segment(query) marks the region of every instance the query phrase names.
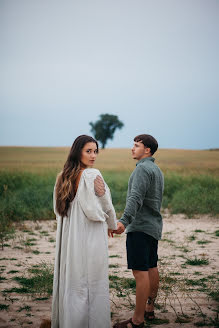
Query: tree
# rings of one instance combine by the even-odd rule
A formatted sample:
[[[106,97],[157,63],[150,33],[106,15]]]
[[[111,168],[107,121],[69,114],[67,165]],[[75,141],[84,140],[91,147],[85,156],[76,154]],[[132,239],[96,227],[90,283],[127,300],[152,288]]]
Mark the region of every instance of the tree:
[[[117,128],[120,129],[124,126],[123,122],[120,121],[116,115],[105,114],[101,114],[99,120],[94,123],[90,122],[91,127],[91,131],[96,139],[101,142],[102,146],[103,150],[104,149],[108,139],[113,139],[113,137],[114,133]]]

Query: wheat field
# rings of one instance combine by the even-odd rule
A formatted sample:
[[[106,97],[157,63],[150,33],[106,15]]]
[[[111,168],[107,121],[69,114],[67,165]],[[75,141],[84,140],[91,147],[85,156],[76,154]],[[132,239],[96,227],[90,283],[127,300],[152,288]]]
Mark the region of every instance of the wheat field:
[[[0,147],[0,170],[36,172],[37,173],[44,173],[47,171],[60,171],[64,164],[70,149],[69,147]],[[183,174],[210,174],[215,176],[219,176],[219,151],[215,150],[193,150],[171,149],[159,149],[157,153],[154,155],[156,162],[164,172],[175,172]],[[136,163],[132,158],[130,149],[123,148],[121,149],[114,148],[101,150],[100,151],[95,164],[95,167],[101,170],[106,171],[131,172],[134,168]]]

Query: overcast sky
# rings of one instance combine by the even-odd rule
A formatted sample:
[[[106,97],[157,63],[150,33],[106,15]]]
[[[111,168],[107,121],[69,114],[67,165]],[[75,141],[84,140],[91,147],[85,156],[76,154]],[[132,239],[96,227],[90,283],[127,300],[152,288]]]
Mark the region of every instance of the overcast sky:
[[[174,148],[201,149],[219,147],[218,123],[219,119],[219,0],[122,0],[0,0],[0,145],[53,146],[70,146],[75,138],[81,134],[91,134],[89,123],[97,120],[102,112],[117,115],[124,124],[123,129],[116,132],[113,141],[108,142],[107,147],[131,147],[135,135],[142,133],[152,134],[158,141],[161,148]]]

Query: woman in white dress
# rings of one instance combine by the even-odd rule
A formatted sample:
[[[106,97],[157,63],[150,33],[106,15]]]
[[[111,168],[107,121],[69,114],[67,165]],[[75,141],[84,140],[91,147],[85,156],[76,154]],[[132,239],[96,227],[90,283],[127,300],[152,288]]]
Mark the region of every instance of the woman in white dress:
[[[98,151],[98,145],[96,140],[89,136],[83,135],[75,139],[62,172],[58,175],[54,191],[54,211],[56,215],[57,223],[56,250],[53,289],[52,316],[52,328],[111,328],[108,272],[108,235],[112,235],[112,230],[117,229],[115,212],[112,204],[110,192],[108,187],[105,183],[105,193],[100,197],[95,193],[94,186],[94,179],[102,174],[96,169],[92,168],[94,164]]]

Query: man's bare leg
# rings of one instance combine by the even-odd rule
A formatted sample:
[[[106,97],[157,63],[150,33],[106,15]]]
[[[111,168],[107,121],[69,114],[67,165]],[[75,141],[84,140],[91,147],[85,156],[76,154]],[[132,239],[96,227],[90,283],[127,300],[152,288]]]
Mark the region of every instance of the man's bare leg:
[[[154,310],[154,302],[156,298],[158,292],[159,284],[159,275],[158,268],[156,267],[154,268],[149,269],[148,273],[149,279],[150,289],[149,294],[148,301],[145,308],[147,312],[153,312]]]
[[[136,282],[136,305],[134,314],[132,319],[133,323],[137,325],[141,324],[144,320],[144,314],[145,310],[146,302],[149,296],[150,287],[149,284],[149,275],[148,271],[145,271],[133,270],[133,274],[135,278]]]

